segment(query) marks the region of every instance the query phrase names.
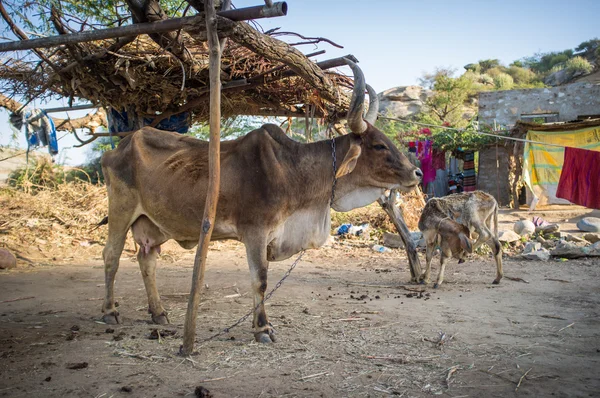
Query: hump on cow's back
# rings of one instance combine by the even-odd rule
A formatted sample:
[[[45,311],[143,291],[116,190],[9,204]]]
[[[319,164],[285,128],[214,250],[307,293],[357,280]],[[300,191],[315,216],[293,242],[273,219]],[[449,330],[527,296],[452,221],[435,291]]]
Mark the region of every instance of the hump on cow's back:
[[[145,147],[162,150],[177,150],[189,147],[199,147],[206,146],[207,142],[188,136],[173,132],[166,131],[146,126],[132,134],[134,141],[141,141]]]

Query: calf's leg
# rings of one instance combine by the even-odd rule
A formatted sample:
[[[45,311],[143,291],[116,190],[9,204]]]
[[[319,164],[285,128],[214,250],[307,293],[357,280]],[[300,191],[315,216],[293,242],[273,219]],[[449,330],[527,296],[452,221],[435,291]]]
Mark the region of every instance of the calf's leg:
[[[451,257],[452,256],[451,252],[449,253],[443,251],[445,250],[441,250],[440,257],[440,269],[437,280],[433,287],[437,288],[442,284],[444,277],[445,266],[447,262]]]

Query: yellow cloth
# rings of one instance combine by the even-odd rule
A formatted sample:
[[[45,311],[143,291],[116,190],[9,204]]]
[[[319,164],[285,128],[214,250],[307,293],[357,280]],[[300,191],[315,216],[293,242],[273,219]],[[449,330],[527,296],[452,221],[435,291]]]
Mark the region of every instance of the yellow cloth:
[[[556,198],[556,190],[562,170],[564,157],[564,147],[572,147],[600,151],[600,127],[596,126],[578,130],[563,132],[528,131],[526,139],[532,141],[560,145],[560,147],[527,142],[524,147],[523,179],[525,183],[532,192],[534,197],[531,207],[534,208],[536,204],[555,204],[570,203],[565,200]]]

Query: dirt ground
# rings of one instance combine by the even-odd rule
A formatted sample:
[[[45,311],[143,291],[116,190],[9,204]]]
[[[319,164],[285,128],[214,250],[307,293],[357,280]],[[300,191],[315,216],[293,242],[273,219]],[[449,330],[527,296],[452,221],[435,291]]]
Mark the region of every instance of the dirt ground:
[[[254,342],[250,319],[223,336],[207,342],[201,341],[233,323],[252,308],[244,246],[235,242],[215,243],[210,251],[205,289],[198,322],[198,354],[188,358],[178,357],[192,269],[193,251],[184,252],[176,261],[162,261],[157,272],[158,286],[172,324],[161,328],[149,323],[145,290],[132,252],[124,252],[116,284],[116,294],[124,324],[111,326],[99,323],[104,284],[102,263],[99,258],[81,258],[45,265],[20,264],[19,268],[0,274],[0,397],[148,397],[195,396],[196,386],[202,386],[216,397],[272,397],[277,396],[326,397],[397,396],[502,397],[521,396],[592,397],[600,393],[600,259],[538,262],[504,256],[505,275],[522,280],[503,279],[500,285],[491,285],[496,269],[491,258],[474,256],[464,264],[450,263],[442,287],[411,285],[406,256],[398,250],[383,254],[371,252],[368,242],[353,241],[307,252],[294,272],[267,303],[267,312],[278,333],[276,344],[260,345]],[[550,221],[562,221],[564,230],[572,229],[576,217],[590,212],[550,210],[540,214]],[[268,279],[272,287],[288,269],[294,259],[272,264]],[[526,212],[503,212],[504,229],[519,217],[531,217]],[[149,338],[155,328],[166,334],[160,340]],[[434,259],[433,278],[437,275],[438,256]]]

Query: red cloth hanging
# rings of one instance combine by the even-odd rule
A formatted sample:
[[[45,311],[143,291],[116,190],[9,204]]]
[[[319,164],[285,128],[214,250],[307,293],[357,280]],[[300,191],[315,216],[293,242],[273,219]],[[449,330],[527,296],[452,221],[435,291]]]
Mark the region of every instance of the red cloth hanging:
[[[584,206],[589,208],[600,209],[600,152],[577,148],[565,147],[563,166],[556,194],[556,197],[566,199],[572,203]]]

